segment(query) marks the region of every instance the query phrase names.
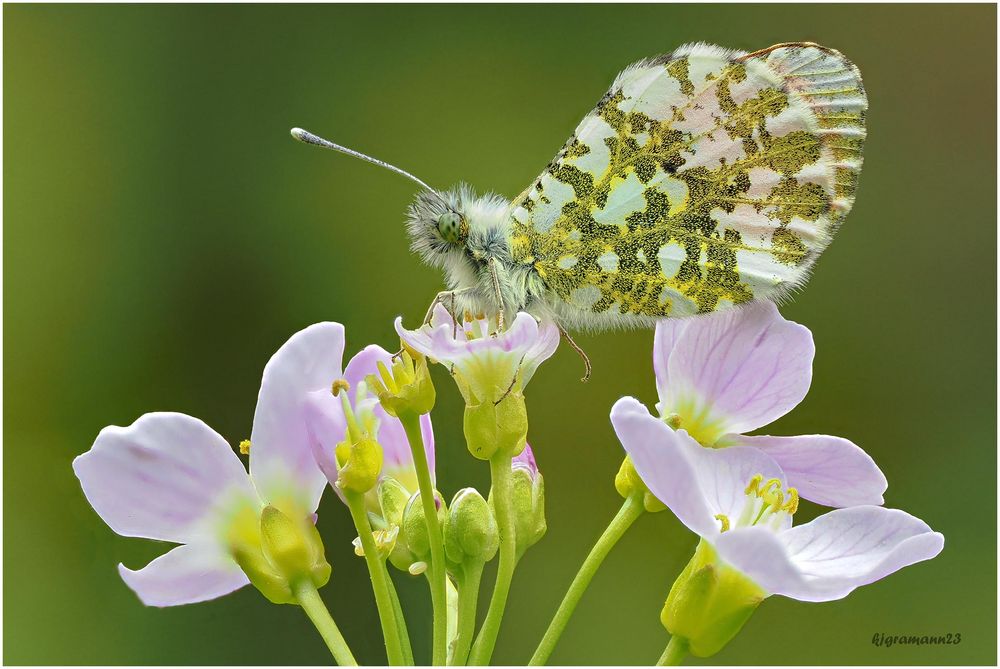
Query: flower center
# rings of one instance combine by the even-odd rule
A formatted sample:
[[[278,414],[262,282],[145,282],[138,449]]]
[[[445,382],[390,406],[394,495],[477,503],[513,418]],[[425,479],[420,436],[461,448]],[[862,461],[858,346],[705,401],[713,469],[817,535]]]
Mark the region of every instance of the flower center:
[[[752,477],[745,490],[745,500],[743,508],[734,523],[726,514],[718,514],[714,517],[720,522],[722,532],[728,531],[732,527],[746,527],[759,525],[777,530],[798,510],[799,496],[795,488],[789,487],[783,491],[781,481],[776,478],[765,480],[761,473]]]

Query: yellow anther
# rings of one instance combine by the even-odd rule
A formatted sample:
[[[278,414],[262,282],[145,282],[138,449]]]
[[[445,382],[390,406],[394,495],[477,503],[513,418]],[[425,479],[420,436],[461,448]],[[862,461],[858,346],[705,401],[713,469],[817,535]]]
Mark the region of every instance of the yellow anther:
[[[334,396],[338,396],[341,391],[346,392],[350,390],[350,385],[345,379],[341,378],[334,381],[331,387],[331,391]]]
[[[730,528],[730,520],[726,515],[722,514],[717,514],[713,517],[721,522],[721,532],[727,532]]]
[[[784,503],[784,496],[781,490],[781,481],[775,477],[766,481],[757,494],[766,504],[770,506],[773,511],[778,511]]]
[[[251,445],[251,441],[247,439],[243,439],[239,444],[239,450],[242,455],[248,455],[250,451]]]
[[[681,424],[681,417],[677,414],[668,414],[664,419],[667,425],[672,429],[676,430],[680,428]]]
[[[796,489],[790,487],[787,491],[789,497],[787,501],[784,505],[783,510],[787,511],[790,515],[794,515],[798,508],[799,502],[799,495]]]
[[[746,495],[759,495],[759,487],[764,477],[760,474],[756,474],[750,481],[748,485],[745,490]]]

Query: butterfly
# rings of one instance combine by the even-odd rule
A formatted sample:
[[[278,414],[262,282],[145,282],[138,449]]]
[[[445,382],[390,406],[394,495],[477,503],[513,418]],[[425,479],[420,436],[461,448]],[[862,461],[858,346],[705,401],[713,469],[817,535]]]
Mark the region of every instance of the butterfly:
[[[369,161],[410,178],[422,187],[408,211],[407,225],[413,249],[427,263],[444,269],[448,289],[434,299],[459,309],[503,315],[521,310],[555,320],[563,331],[648,327],[660,319],[710,313],[761,299],[779,302],[807,281],[812,267],[853,205],[862,163],[867,99],[858,68],[833,49],[805,42],[780,44],[749,53],[698,43],[626,67],[537,179],[512,201],[492,193],[478,196],[466,184],[442,193],[402,169],[295,128],[292,137]]]

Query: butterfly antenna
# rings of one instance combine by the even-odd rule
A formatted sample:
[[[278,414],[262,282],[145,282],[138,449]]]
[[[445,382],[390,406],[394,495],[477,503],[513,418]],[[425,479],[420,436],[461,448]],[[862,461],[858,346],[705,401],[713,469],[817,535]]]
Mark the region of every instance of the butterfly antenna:
[[[292,128],[291,137],[301,142],[318,146],[339,152],[365,161],[384,168],[401,175],[416,183],[437,197],[450,210],[454,210],[451,206],[439,192],[414,175],[400,168],[383,161],[327,140],[301,128]]]

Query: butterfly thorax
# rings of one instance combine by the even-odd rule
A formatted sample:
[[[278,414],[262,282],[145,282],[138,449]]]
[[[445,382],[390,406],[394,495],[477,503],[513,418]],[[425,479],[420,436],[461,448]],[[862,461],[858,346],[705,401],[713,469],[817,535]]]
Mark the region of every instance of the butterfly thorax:
[[[509,201],[493,192],[479,197],[466,185],[462,184],[444,193],[420,193],[409,209],[407,225],[411,240],[411,247],[429,265],[443,269],[448,290],[454,294],[454,307],[474,312],[495,313],[502,299],[504,309],[509,312],[527,309],[545,293],[545,286],[534,267],[522,257],[514,258],[511,251],[512,222]]]

